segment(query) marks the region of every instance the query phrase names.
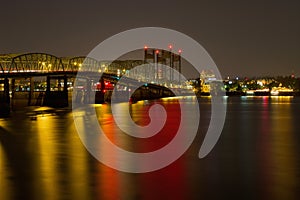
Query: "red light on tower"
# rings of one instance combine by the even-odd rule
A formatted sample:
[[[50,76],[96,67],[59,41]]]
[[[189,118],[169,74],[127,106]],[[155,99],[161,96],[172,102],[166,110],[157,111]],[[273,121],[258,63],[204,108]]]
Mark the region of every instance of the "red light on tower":
[[[158,54],[159,54],[159,50],[156,50],[155,53]]]

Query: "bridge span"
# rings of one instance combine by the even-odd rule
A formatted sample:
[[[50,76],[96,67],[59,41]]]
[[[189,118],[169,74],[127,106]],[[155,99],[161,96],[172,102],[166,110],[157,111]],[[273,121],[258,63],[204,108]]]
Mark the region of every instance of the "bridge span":
[[[29,53],[17,55],[0,55],[0,110],[1,114],[6,114],[15,109],[22,104],[29,106],[39,106],[65,107],[69,106],[70,99],[73,97],[76,103],[102,103],[111,99],[113,88],[118,94],[119,101],[128,101],[130,98],[134,100],[151,99],[170,96],[174,95],[167,84],[171,84],[174,90],[180,90],[184,93],[191,92],[182,86],[183,84],[175,80],[167,82],[160,78],[157,82],[147,82],[146,72],[140,73],[138,77],[130,77],[130,70],[137,66],[142,65],[149,62],[147,57],[143,60],[117,60],[112,62],[106,61],[98,61],[92,58],[84,57],[64,58],[60,58],[53,55],[42,53]],[[122,76],[127,78],[127,84],[118,84],[117,90],[114,87]],[[133,94],[130,89],[140,84],[143,83]],[[74,84],[76,76],[78,81]],[[77,74],[83,71],[84,68],[84,73]],[[94,98],[94,102],[90,101]]]

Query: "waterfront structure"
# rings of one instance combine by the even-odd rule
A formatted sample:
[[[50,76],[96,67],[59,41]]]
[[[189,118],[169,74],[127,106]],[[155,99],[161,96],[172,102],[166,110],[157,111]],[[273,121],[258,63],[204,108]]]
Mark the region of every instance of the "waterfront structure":
[[[87,72],[94,73],[93,78],[89,77],[81,77],[82,81],[76,87],[78,93],[80,87],[84,96],[79,97],[79,102],[89,102],[90,97],[95,91],[97,97],[101,98],[100,102],[103,102],[105,93],[112,90],[122,75],[126,75],[134,80],[147,82],[147,76],[150,72],[143,76],[146,73],[138,73],[139,77],[130,76],[130,70],[137,66],[144,64],[147,59],[141,60],[128,60],[100,61],[82,56],[70,58],[60,58],[56,56],[44,53],[28,53],[24,54],[12,54],[0,55],[0,110],[4,110],[9,112],[11,105],[11,99],[17,100],[22,98],[27,100],[26,105],[42,105],[63,107],[68,106],[68,92],[74,90],[74,80],[78,71],[83,70]],[[156,81],[147,84],[147,91],[154,94],[148,96],[154,97],[173,95],[168,89],[163,87],[167,85],[164,78],[165,74],[159,72],[153,74],[158,74]],[[180,58],[178,56],[171,54],[172,67],[181,70]],[[158,63],[165,57],[156,52],[154,60]],[[130,93],[130,86],[128,85],[117,89]],[[143,98],[141,93],[138,98]],[[130,84],[136,84],[132,80]],[[175,83],[179,85],[180,81]],[[99,81],[100,73],[102,74]],[[161,53],[166,55],[166,52]]]
[[[157,49],[150,48],[147,46],[144,47],[144,63],[145,65],[150,64],[154,64],[155,66],[155,71],[149,71],[145,67],[145,71],[139,74],[144,74],[143,81],[146,81],[151,79],[160,84],[165,84],[172,87],[178,87],[182,86],[181,74],[182,68],[181,55],[182,51],[180,48],[177,53],[173,51],[173,46],[169,44],[169,50]],[[162,65],[168,66],[169,70],[165,68],[162,67]],[[179,72],[177,75],[174,72],[175,70]]]
[[[210,94],[211,90],[211,83],[215,81],[217,81],[215,74],[212,70],[203,70],[200,74],[200,79],[201,93],[204,94]]]

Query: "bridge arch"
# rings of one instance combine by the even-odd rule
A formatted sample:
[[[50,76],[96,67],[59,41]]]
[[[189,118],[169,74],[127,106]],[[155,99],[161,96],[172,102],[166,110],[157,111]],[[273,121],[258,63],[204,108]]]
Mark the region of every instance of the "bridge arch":
[[[84,71],[101,72],[101,69],[104,67],[103,62],[101,62],[93,58],[89,57],[81,56],[77,56],[79,57],[74,57],[70,59],[69,60],[68,67],[67,65],[66,71],[76,71],[80,70],[83,65],[84,67]]]
[[[14,55],[8,54],[3,54],[5,55],[0,55],[0,73],[4,73],[8,72],[11,65],[12,60],[13,56]]]
[[[11,72],[15,72],[13,71],[20,72],[28,72],[32,71],[41,72],[62,71],[65,71],[62,62],[61,58],[59,58],[53,55],[45,53],[25,53],[27,54],[23,54],[13,57],[8,71]]]

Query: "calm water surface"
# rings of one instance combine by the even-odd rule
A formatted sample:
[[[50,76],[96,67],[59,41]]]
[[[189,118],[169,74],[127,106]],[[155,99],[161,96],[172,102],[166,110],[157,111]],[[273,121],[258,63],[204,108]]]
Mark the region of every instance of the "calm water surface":
[[[10,118],[0,118],[0,199],[116,199],[264,199],[300,199],[300,98],[284,97],[229,97],[228,101],[226,122],[221,136],[217,144],[211,153],[203,159],[198,159],[198,153],[207,129],[210,119],[210,98],[200,98],[200,105],[201,119],[198,134],[193,143],[186,153],[175,162],[166,168],[153,172],[141,174],[135,174],[119,172],[100,163],[90,155],[81,142],[75,128],[72,113],[68,112],[57,115],[47,115],[39,116],[34,120],[27,116],[25,111],[14,112]],[[112,142],[125,149],[138,152],[146,152],[161,148],[172,139],[180,122],[178,115],[178,108],[176,99],[166,99],[158,101],[168,109],[168,118],[169,122],[163,133],[150,139],[134,139],[122,133],[114,123],[109,105],[96,106],[99,122]],[[133,120],[138,124],[145,125],[150,121],[147,111],[153,102],[145,101],[130,105]],[[103,148],[103,153],[115,158],[109,150]],[[195,99],[185,98],[186,104],[194,103]]]

